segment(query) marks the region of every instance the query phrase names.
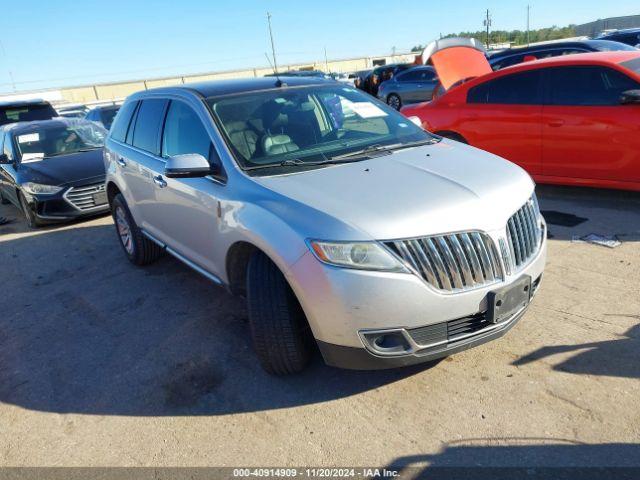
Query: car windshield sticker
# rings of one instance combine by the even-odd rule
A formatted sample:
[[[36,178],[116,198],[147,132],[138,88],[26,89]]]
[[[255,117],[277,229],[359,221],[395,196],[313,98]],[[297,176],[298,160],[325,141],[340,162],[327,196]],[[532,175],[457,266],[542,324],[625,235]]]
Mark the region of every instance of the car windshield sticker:
[[[39,140],[39,133],[29,133],[31,134],[20,135],[17,137],[18,143],[22,144],[23,143],[38,142]]]
[[[24,163],[30,163],[42,161],[44,158],[44,153],[24,153],[22,156],[21,162]]]
[[[352,110],[359,116],[364,119],[371,118],[375,118],[384,117],[388,114],[372,103],[368,102],[356,102],[351,104]]]

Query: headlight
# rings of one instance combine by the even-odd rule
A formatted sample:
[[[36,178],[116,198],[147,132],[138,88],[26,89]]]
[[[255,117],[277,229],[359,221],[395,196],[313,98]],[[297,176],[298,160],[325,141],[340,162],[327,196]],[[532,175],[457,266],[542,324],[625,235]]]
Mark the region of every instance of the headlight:
[[[377,243],[373,242],[359,242],[355,243],[337,242],[330,242],[310,240],[309,243],[310,248],[314,254],[320,261],[331,265],[349,268],[367,270],[397,272],[407,272],[406,268],[389,252],[383,247]]]
[[[38,194],[53,194],[57,193],[62,190],[63,187],[48,185],[40,184],[31,182],[27,182],[22,184],[22,188],[28,193],[33,195]]]

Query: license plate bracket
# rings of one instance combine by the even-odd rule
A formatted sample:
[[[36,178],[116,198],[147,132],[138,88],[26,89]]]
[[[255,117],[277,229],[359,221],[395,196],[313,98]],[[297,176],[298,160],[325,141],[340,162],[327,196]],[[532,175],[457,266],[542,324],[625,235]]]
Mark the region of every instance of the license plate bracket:
[[[503,323],[519,311],[527,307],[531,299],[531,290],[532,280],[530,276],[523,276],[514,283],[501,289],[489,293],[488,298],[488,318],[491,323],[496,324]]]
[[[104,205],[108,203],[108,198],[106,192],[98,192],[93,195],[94,205],[99,206]]]

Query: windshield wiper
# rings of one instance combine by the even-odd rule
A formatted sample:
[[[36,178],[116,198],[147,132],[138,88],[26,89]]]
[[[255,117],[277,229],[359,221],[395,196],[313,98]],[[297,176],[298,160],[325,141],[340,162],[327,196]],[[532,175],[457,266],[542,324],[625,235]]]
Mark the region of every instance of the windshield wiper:
[[[389,154],[393,151],[427,145],[432,145],[440,142],[440,139],[436,138],[429,138],[431,139],[405,143],[400,143],[388,145],[373,145],[357,151],[346,154],[336,156],[331,158],[330,161],[358,158],[369,158],[370,154],[384,152]]]
[[[270,168],[287,167],[308,167],[330,165],[335,165],[345,163],[353,163],[361,160],[362,158],[357,159],[355,158],[351,159],[347,158],[343,159],[335,159],[333,158],[328,160],[308,162],[298,159],[288,159],[278,163],[262,165],[257,165],[244,167],[244,171],[250,171]]]

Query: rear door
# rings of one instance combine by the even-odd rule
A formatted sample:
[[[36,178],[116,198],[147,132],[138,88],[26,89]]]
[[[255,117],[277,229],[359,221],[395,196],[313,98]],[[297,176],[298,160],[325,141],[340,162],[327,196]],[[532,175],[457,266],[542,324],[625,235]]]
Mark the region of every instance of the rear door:
[[[119,153],[116,160],[129,194],[127,199],[138,225],[161,240],[165,239],[159,226],[162,222],[163,213],[157,197],[157,185],[161,183],[160,177],[164,170],[164,162],[160,156],[160,133],[169,100],[158,98],[146,98],[141,101],[124,140],[128,147]]]
[[[568,66],[547,69],[545,73],[546,104],[543,109],[543,172],[545,176],[626,181],[640,181],[640,108],[636,105],[620,105],[620,96],[625,91],[640,88],[640,84],[620,71],[602,66]]]
[[[470,88],[467,97],[467,105],[460,111],[459,130],[472,145],[498,155],[519,165],[531,174],[541,174],[542,142],[541,120],[542,110],[541,85],[541,75],[539,70],[528,70],[498,77]]]
[[[398,83],[403,102],[404,104],[422,102],[430,100],[432,97],[433,91],[437,83],[435,71],[428,69],[421,68],[419,69],[405,71],[397,76],[396,81]]]

